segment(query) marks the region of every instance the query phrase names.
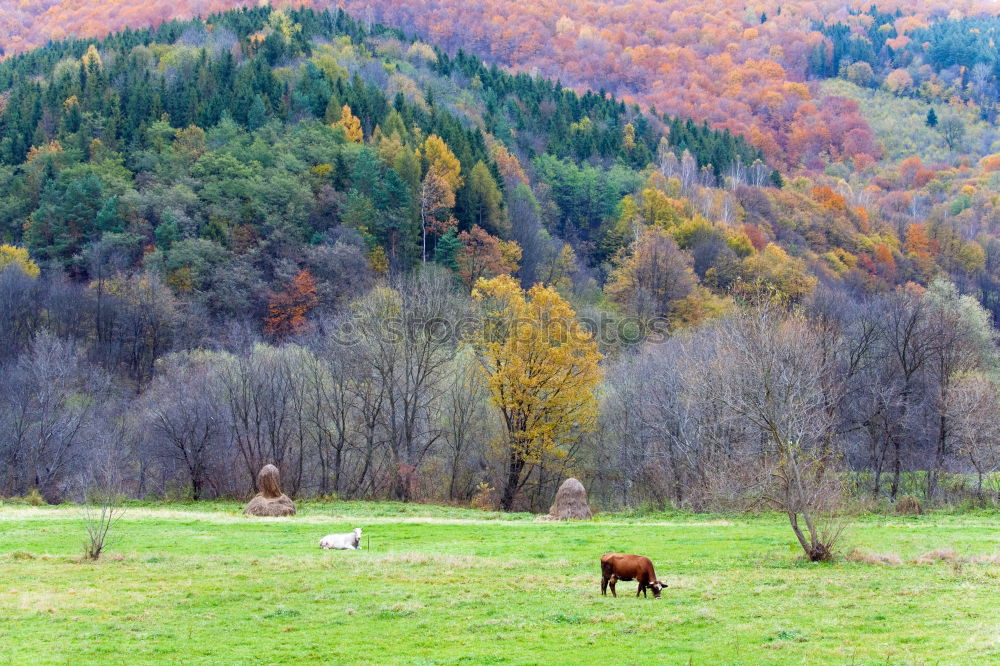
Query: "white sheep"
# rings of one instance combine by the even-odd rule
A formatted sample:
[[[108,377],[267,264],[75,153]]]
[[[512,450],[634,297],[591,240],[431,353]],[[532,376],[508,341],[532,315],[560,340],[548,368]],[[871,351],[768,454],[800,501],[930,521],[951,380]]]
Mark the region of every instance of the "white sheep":
[[[361,550],[360,542],[361,540],[362,530],[360,527],[355,529],[351,532],[346,534],[331,534],[324,537],[320,540],[320,544],[321,548],[326,549],[356,550]]]

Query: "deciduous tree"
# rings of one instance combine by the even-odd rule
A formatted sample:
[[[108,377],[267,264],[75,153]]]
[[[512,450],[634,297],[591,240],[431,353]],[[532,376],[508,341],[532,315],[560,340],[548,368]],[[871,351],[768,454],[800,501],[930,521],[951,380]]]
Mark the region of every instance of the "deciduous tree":
[[[283,291],[272,294],[268,307],[268,313],[265,323],[265,328],[268,333],[280,338],[304,332],[307,323],[306,316],[319,302],[315,280],[307,269],[302,269]]]
[[[595,425],[597,410],[595,391],[601,376],[597,344],[578,322],[572,307],[551,287],[535,286],[525,292],[514,278],[504,275],[489,279],[480,279],[473,294],[480,307],[481,321],[471,340],[485,372],[493,404],[500,414],[504,427],[504,437],[499,444],[506,460],[501,485],[500,505],[505,510],[511,510],[532,469],[548,454],[565,455],[566,446]]]

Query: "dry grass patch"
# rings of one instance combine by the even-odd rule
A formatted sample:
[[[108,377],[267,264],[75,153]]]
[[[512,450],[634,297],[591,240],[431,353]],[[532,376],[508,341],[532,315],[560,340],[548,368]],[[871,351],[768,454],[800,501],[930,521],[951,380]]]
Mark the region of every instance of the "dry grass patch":
[[[914,564],[930,564],[936,562],[955,562],[959,557],[956,551],[950,548],[940,548],[925,553],[919,556],[914,559]]]
[[[914,564],[921,565],[931,564],[937,562],[947,562],[953,564],[973,564],[1000,565],[1000,554],[984,554],[960,555],[953,549],[949,548],[939,548],[916,557],[913,561]]]
[[[970,563],[977,564],[985,564],[1000,565],[1000,554],[986,555],[988,554],[978,554],[969,556],[964,559]]]
[[[848,561],[873,565],[882,565],[899,566],[903,564],[902,560],[896,553],[877,553],[855,548],[844,557]]]

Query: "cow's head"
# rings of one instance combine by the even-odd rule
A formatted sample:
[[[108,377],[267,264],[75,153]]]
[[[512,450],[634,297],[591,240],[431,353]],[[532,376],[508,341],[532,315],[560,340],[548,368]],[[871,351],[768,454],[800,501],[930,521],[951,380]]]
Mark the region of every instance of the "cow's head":
[[[661,590],[669,586],[665,583],[657,580],[650,585],[655,599],[659,599],[661,595]]]

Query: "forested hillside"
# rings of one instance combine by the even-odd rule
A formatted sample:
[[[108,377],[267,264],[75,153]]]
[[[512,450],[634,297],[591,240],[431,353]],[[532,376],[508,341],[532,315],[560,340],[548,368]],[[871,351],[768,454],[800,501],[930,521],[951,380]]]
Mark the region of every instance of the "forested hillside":
[[[818,166],[824,159],[869,161],[880,153],[856,107],[832,105],[803,83],[812,76],[836,76],[853,64],[852,76],[898,89],[926,84],[941,94],[953,89],[962,97],[970,74],[942,71],[959,64],[969,69],[980,60],[971,51],[990,51],[990,32],[968,17],[997,13],[992,3],[975,0],[947,3],[864,2],[844,3],[830,0],[791,3],[769,0],[738,8],[723,0],[695,5],[677,0],[620,4],[588,0],[518,3],[505,0],[472,3],[419,0],[379,2],[314,0],[304,3],[318,9],[341,5],[364,19],[420,32],[426,38],[450,52],[462,47],[494,62],[524,71],[535,70],[582,89],[603,89],[623,98],[744,134],[776,164]],[[4,49],[15,51],[70,35],[101,36],[104,31],[132,27],[249,4],[240,0],[190,0],[172,3],[154,2],[79,3],[52,0],[21,4],[5,16]],[[954,48],[954,35],[967,35],[972,28],[977,36]],[[994,55],[986,52],[983,59],[992,66]]]
[[[986,493],[1000,461],[992,416],[997,406],[995,321],[1000,313],[1000,146],[993,120],[998,92],[988,19],[895,8],[830,13],[811,6],[709,12],[703,28],[665,3],[634,8],[580,1],[571,18],[542,2],[505,14],[506,2],[458,9],[447,3],[379,3],[359,21],[342,12],[256,7],[187,20],[125,12],[132,5],[48,5],[29,33],[74,24],[112,10],[131,28],[99,39],[66,39],[0,61],[0,381],[11,388],[0,400],[0,493],[64,497],[97,467],[115,467],[134,494],[242,495],[252,488],[260,465],[275,462],[293,493],[467,501],[510,508],[544,506],[561,477],[576,472],[610,505],[651,500],[698,508],[721,506],[784,476],[772,467],[801,460],[829,501],[852,471],[862,491],[880,497],[919,492],[931,501]],[[905,143],[880,112],[916,125]],[[380,18],[427,34],[422,40],[373,21]],[[958,39],[970,20],[982,27],[983,39]],[[796,35],[811,48],[786,52],[778,43]],[[556,81],[500,68],[497,63],[562,77]]]

